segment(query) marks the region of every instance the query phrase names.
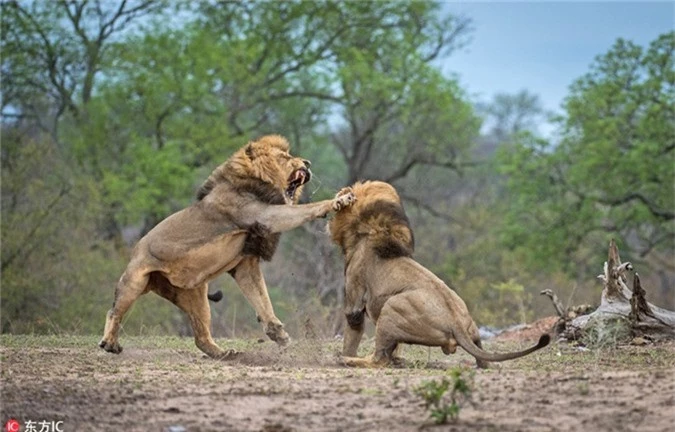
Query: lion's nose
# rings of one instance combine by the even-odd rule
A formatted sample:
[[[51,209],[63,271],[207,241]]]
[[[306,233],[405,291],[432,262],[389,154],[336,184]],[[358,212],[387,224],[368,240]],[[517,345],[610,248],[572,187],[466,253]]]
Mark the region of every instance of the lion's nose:
[[[308,168],[312,167],[311,166],[311,162],[308,160],[303,160],[304,165]]]

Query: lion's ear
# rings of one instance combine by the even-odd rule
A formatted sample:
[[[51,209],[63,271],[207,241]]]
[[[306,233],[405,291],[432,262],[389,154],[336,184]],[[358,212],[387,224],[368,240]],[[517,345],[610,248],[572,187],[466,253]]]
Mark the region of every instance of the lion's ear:
[[[245,148],[245,153],[252,161],[255,157],[255,154],[253,146],[250,142]]]

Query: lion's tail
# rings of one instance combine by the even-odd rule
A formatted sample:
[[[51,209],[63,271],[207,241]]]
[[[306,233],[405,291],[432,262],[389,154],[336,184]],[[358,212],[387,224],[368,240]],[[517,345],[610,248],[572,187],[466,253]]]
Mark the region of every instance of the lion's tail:
[[[213,302],[218,302],[223,299],[223,294],[221,290],[219,290],[211,294],[207,294],[208,300],[212,301]]]
[[[457,342],[463,349],[476,358],[485,361],[498,362],[522,357],[542,348],[548,345],[550,341],[550,334],[543,334],[536,345],[522,351],[507,353],[493,353],[485,351],[476,345],[474,343],[466,333],[462,331],[458,331],[453,335]]]

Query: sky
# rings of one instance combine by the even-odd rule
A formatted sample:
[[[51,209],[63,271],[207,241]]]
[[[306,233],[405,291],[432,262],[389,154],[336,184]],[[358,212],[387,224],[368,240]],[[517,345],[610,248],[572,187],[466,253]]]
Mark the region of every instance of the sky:
[[[661,2],[636,1],[574,2],[570,1],[492,2],[466,1],[443,3],[443,12],[471,17],[473,24],[471,42],[464,48],[452,54],[439,65],[445,74],[455,73],[474,100],[489,101],[494,94],[499,92],[514,93],[526,89],[540,96],[545,109],[558,112],[572,82],[586,73],[595,57],[608,51],[618,37],[646,46],[660,34],[673,30],[675,21],[675,1]]]

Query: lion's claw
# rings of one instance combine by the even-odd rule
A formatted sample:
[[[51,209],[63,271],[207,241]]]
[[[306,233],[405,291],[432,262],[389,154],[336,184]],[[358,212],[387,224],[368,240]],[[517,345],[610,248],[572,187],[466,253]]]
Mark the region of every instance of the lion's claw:
[[[352,193],[353,195],[353,189],[350,187],[344,187],[336,194],[336,198],[340,197],[347,194]]]
[[[342,189],[337,193],[333,203],[333,211],[339,211],[351,205],[356,201],[356,197],[350,187],[347,187]]]

